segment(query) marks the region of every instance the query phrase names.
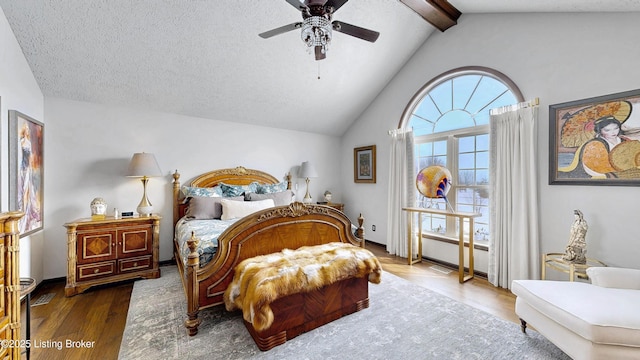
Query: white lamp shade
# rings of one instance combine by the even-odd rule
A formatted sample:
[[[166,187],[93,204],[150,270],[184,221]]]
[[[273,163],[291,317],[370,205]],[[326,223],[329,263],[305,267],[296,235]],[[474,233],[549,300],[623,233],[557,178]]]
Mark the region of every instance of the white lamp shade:
[[[132,158],[128,168],[127,176],[132,177],[153,177],[162,176],[162,173],[154,155],[150,153],[135,153]]]
[[[318,177],[318,175],[315,168],[310,162],[306,161],[302,163],[298,172],[298,176],[301,178],[313,178]]]

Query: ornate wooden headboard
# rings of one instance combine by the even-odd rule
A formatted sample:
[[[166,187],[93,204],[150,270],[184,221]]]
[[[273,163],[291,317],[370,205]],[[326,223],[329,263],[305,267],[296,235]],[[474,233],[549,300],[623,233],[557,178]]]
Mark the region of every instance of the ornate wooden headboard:
[[[231,168],[214,170],[200,175],[193,179],[188,186],[195,187],[212,187],[217,185],[222,182],[226,184],[235,185],[247,185],[253,182],[257,182],[263,184],[276,184],[282,181],[265,172],[239,166],[235,168]],[[182,195],[181,195],[179,179],[180,175],[177,170],[173,175],[173,225],[184,215],[186,206]],[[287,189],[291,189],[291,175],[288,174],[284,177],[287,182]]]

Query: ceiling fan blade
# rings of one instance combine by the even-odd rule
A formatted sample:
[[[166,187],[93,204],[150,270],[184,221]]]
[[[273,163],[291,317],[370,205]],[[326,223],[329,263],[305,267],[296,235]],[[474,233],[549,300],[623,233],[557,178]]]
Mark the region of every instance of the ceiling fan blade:
[[[371,42],[375,42],[378,38],[380,34],[378,32],[370,30],[360,27],[346,23],[338,21],[332,22],[333,30],[340,32]]]
[[[325,3],[325,7],[332,7],[334,13],[348,1],[349,0],[329,0]]]
[[[321,60],[326,58],[326,53],[322,52],[322,46],[315,46],[315,59],[317,60]]]
[[[287,2],[300,11],[308,10],[308,6],[299,0],[286,0]]]
[[[301,27],[302,23],[301,22],[298,22],[290,24],[284,26],[273,29],[259,34],[259,36],[266,39],[277,35],[297,29]]]

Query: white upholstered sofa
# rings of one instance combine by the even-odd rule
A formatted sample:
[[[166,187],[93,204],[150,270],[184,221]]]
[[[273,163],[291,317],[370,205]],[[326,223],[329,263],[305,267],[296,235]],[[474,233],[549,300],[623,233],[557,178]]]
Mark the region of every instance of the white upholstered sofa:
[[[568,355],[577,360],[588,359],[640,359],[640,270],[608,267],[593,267],[586,270],[592,283],[561,281],[537,280],[513,280],[511,291],[516,295],[515,313],[521,318],[523,333],[528,324],[552,342]]]

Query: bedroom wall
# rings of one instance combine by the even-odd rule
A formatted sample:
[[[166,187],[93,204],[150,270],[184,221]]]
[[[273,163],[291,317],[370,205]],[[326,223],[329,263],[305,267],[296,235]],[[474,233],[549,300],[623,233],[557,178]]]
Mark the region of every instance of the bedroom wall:
[[[367,213],[367,238],[380,244],[386,244],[387,191],[390,141],[386,131],[397,127],[402,113],[412,96],[427,82],[445,71],[459,67],[475,65],[489,67],[504,73],[514,81],[527,99],[540,98],[538,138],[539,159],[536,175],[539,179],[541,252],[563,252],[569,236],[569,229],[573,220],[573,209],[581,209],[590,226],[587,234],[588,256],[599,259],[611,265],[638,268],[640,234],[637,229],[639,189],[635,187],[548,185],[548,150],[549,144],[548,105],[640,88],[638,62],[640,51],[632,34],[640,34],[640,13],[563,14],[482,14],[462,15],[457,25],[442,33],[434,33],[416,53],[342,138],[342,155],[346,160],[342,165],[345,201]],[[354,184],[352,172],[352,157],[353,147],[377,144],[378,180],[376,184]],[[377,232],[371,232],[371,224],[377,225]]]
[[[0,8],[0,135],[0,153],[3,157],[0,161],[0,184],[1,194],[0,199],[1,211],[9,211],[9,194],[8,139],[8,110],[16,110],[46,124],[44,116],[44,97],[16,40],[3,11]],[[20,240],[20,277],[32,277],[39,281],[43,278],[42,256],[43,238],[43,232],[37,232]]]
[[[310,187],[314,201],[318,201],[325,190],[330,188],[337,201],[341,200],[339,165],[335,160],[340,154],[340,139],[336,137],[176,115],[46,97],[45,110],[47,115],[46,142],[46,208],[44,276],[48,278],[66,277],[67,256],[66,231],[62,224],[78,218],[90,216],[90,201],[96,197],[103,197],[108,204],[109,213],[116,207],[121,211],[134,211],[142,196],[141,179],[125,177],[129,161],[134,152],[154,153],[164,176],[150,179],[148,186],[148,196],[155,209],[162,217],[160,233],[160,260],[172,259],[172,172],[179,170],[183,184],[197,175],[214,169],[243,166],[262,170],[283,179],[287,172],[292,172],[294,183],[299,185],[297,196],[300,201],[304,195],[306,184],[294,175],[301,162],[308,160],[316,166],[319,177],[311,180]]]

